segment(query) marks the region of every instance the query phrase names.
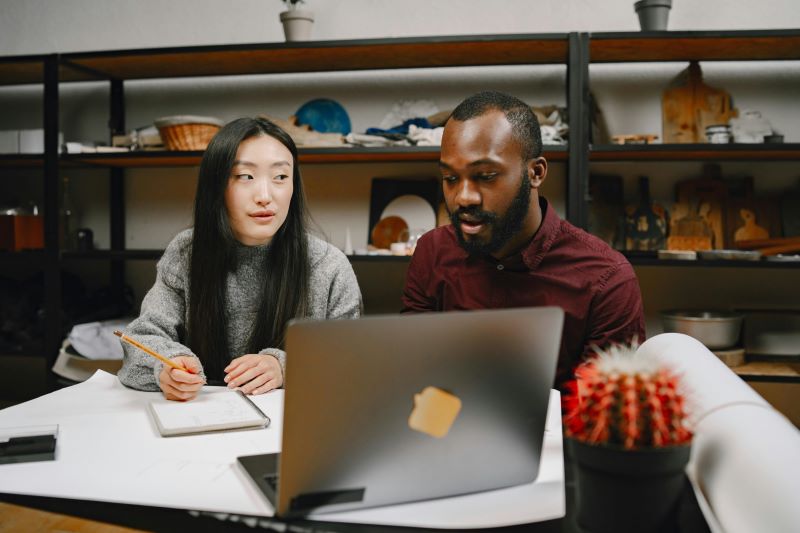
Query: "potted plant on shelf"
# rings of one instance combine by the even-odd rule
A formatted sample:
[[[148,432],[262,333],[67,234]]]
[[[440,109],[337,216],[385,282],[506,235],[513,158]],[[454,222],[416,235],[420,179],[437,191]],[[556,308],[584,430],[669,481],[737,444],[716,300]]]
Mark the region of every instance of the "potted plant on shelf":
[[[314,16],[312,11],[298,8],[298,5],[304,3],[304,0],[282,0],[288,9],[280,14],[280,19],[283,25],[286,42],[299,41],[306,41],[310,39],[311,31],[314,20]]]
[[[667,30],[668,18],[672,3],[672,0],[640,0],[634,3],[634,8],[639,18],[641,31],[663,31]]]
[[[577,517],[579,526],[594,533],[647,532],[662,531],[674,514],[684,487],[684,470],[689,458],[692,433],[689,428],[685,397],[680,386],[679,377],[652,357],[636,356],[636,344],[629,346],[615,346],[602,352],[576,370],[576,379],[568,384],[564,402],[564,419],[566,436],[576,465],[578,512]]]

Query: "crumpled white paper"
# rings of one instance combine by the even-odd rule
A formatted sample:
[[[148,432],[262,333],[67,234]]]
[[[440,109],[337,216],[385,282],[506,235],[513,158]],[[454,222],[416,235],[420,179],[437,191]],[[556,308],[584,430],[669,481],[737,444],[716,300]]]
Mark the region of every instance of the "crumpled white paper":
[[[396,102],[390,111],[383,118],[378,127],[381,129],[389,129],[399,125],[405,121],[414,118],[424,118],[435,114],[439,112],[438,106],[433,102],[429,100],[409,100],[407,101],[400,101]]]

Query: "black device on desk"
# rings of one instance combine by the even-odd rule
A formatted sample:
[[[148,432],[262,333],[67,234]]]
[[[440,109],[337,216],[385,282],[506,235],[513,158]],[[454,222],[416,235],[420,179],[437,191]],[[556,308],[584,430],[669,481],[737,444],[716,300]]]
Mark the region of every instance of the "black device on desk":
[[[379,316],[356,320],[296,321],[287,330],[287,375],[281,455],[240,456],[239,462],[274,506],[278,516],[302,516],[312,512],[332,512],[465,494],[534,482],[538,473],[551,387],[554,379],[563,322],[563,310],[554,307]]]
[[[0,429],[0,464],[55,460],[57,426],[27,427]]]

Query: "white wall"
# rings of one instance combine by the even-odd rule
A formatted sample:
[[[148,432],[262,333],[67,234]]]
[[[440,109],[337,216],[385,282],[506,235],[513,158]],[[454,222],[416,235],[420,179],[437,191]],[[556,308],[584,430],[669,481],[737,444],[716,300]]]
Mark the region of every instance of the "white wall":
[[[284,5],[278,0],[1,0],[0,5],[0,55],[197,45],[279,41],[283,40],[278,16]],[[313,37],[319,40],[441,35],[586,31],[636,31],[640,27],[631,0],[308,0],[305,5],[317,14]],[[671,30],[800,28],[800,7],[796,0],[673,0],[669,26]]]

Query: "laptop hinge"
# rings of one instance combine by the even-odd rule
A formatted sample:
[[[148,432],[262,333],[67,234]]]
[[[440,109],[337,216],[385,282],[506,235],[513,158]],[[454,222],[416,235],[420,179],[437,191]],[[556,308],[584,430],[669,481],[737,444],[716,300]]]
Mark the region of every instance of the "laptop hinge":
[[[316,508],[338,504],[360,502],[364,499],[365,488],[349,489],[333,491],[306,493],[301,494],[291,499],[290,506],[290,511],[294,512],[299,511],[309,511]]]

